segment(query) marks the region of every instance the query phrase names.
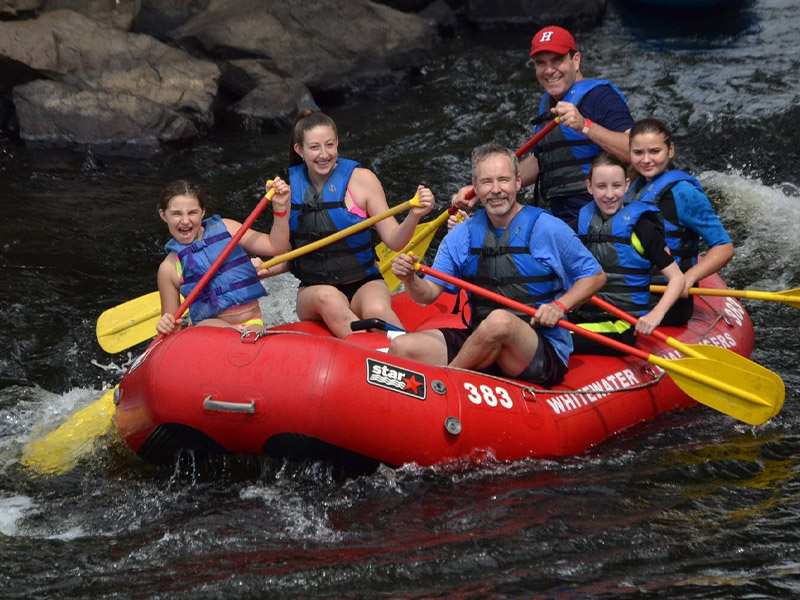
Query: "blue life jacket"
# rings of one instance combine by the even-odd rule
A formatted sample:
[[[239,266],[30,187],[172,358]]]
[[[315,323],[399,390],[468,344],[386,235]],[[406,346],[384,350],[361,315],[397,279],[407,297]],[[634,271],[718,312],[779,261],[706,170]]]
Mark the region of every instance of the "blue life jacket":
[[[660,212],[653,204],[636,202],[625,206],[610,218],[605,221],[593,201],[580,210],[578,222],[578,236],[601,265],[607,277],[607,282],[598,296],[624,311],[639,316],[646,314],[651,309],[649,288],[652,263],[638,252],[633,242],[635,225],[645,212]],[[579,314],[591,322],[596,317],[608,320],[608,313],[587,303],[579,309]]]
[[[209,318],[216,317],[230,307],[246,304],[266,295],[266,291],[260,281],[247,253],[237,244],[189,308],[189,315],[194,324]],[[186,298],[230,241],[232,237],[218,214],[203,221],[204,230],[202,238],[187,245],[181,244],[173,238],[164,247],[169,252],[174,252],[180,261],[182,275],[181,294]]]
[[[360,222],[364,219],[350,212],[347,208],[344,200],[348,183],[354,169],[359,166],[358,162],[339,157],[336,166],[327,180],[320,195],[309,180],[305,163],[289,168],[289,180],[291,188],[290,241],[293,248],[298,248],[328,236]],[[290,264],[291,272],[304,284],[338,284],[356,281],[379,272],[375,262],[376,258],[371,234],[368,229],[356,233],[313,252],[292,260]]]
[[[478,255],[478,260],[469,260],[463,278],[496,293],[535,308],[556,298],[562,289],[558,275],[547,265],[533,258],[530,252],[531,232],[543,209],[525,205],[516,215],[499,239],[490,224],[485,210],[478,211],[470,221],[470,255]],[[469,299],[471,307],[471,320],[470,325],[473,329],[496,308],[509,309],[481,296],[470,294]],[[531,318],[528,314],[511,310],[526,321]]]
[[[675,201],[671,194],[667,194],[673,186],[682,181],[688,181],[703,193],[703,188],[699,181],[689,174],[679,170],[668,170],[649,183],[641,176],[635,179],[631,184],[625,198],[626,204],[639,200],[654,205],[661,211],[664,221],[666,242],[671,254],[679,266],[682,272],[686,272],[697,263],[697,257],[699,250],[699,237],[697,233],[679,224],[679,218]],[[656,272],[653,276],[653,281],[663,281],[663,276]]]
[[[539,189],[543,198],[548,200],[555,197],[582,195],[587,194],[585,180],[593,160],[602,150],[585,135],[567,126],[559,125],[542,140],[538,143]],[[610,86],[626,103],[623,93],[610,82],[603,80],[583,79],[575,82],[562,99],[573,104],[580,109],[580,102],[590,90],[602,85]],[[558,103],[546,92],[539,105],[538,115],[550,114],[550,110]],[[536,125],[535,131],[539,131],[543,125]]]

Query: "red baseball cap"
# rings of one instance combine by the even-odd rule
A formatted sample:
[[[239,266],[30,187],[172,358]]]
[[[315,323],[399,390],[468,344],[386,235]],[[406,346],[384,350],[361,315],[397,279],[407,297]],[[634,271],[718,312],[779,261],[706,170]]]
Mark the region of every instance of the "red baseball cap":
[[[563,28],[556,26],[548,26],[537,32],[532,38],[530,55],[531,57],[540,52],[549,51],[559,55],[565,54],[570,51],[577,51],[577,47],[574,39],[570,32]]]

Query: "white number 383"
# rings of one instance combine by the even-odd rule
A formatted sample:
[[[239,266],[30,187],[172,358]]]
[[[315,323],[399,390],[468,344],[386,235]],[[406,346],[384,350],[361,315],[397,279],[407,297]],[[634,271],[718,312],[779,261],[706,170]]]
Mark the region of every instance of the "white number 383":
[[[500,386],[493,388],[489,386],[485,385],[476,386],[469,382],[464,382],[463,386],[468,393],[468,399],[473,403],[477,405],[484,403],[488,406],[495,407],[499,405],[509,409],[513,408],[513,402],[507,390]]]

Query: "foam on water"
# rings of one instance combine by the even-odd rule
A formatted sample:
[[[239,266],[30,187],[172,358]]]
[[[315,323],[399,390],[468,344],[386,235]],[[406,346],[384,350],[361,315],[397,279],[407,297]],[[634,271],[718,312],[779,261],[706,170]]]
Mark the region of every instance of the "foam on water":
[[[271,518],[287,537],[294,540],[301,539],[318,542],[332,543],[342,540],[342,534],[333,528],[325,506],[317,502],[312,502],[291,490],[287,486],[261,485],[247,487],[240,492],[241,499],[257,499],[263,502],[266,509],[270,511]]]
[[[765,186],[760,180],[743,175],[739,170],[732,169],[727,173],[709,171],[700,174],[699,178],[711,196],[722,196],[721,205],[716,207],[720,217],[731,234],[737,249],[730,267],[746,279],[748,287],[756,288],[763,287],[774,290],[796,283],[800,273],[800,237],[797,233],[797,224],[800,213],[800,189],[789,183],[776,187]]]
[[[265,325],[269,327],[298,320],[295,309],[296,297],[299,281],[290,273],[284,273],[261,281],[267,290],[268,296],[262,297],[259,301]]]
[[[0,534],[11,536],[17,535],[18,531],[18,523],[24,516],[25,512],[33,507],[33,501],[29,497],[18,495],[0,499]]]

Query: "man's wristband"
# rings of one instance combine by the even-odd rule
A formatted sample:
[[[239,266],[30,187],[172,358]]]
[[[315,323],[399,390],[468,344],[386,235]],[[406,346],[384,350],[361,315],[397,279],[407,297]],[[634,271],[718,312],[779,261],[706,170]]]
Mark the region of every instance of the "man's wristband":
[[[557,305],[563,312],[566,315],[568,311],[566,307],[563,303],[558,300],[553,300],[553,304]]]
[[[588,136],[588,133],[592,125],[591,119],[585,118],[585,124],[581,132],[582,132],[583,135]]]
[[[282,217],[286,216],[288,212],[287,210],[282,210],[284,211],[273,211],[273,216],[278,217]]]

